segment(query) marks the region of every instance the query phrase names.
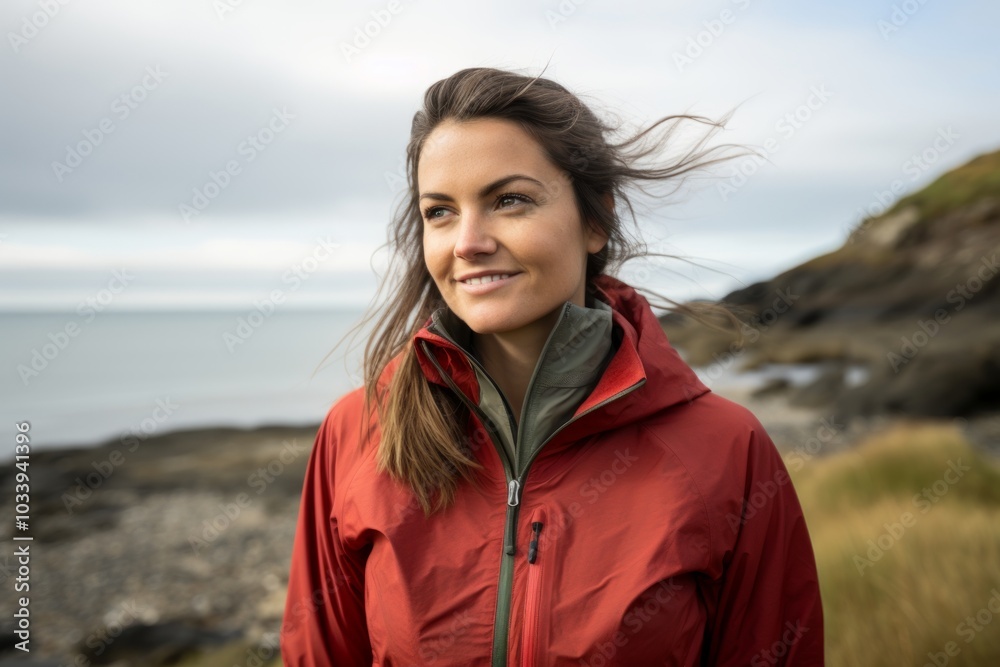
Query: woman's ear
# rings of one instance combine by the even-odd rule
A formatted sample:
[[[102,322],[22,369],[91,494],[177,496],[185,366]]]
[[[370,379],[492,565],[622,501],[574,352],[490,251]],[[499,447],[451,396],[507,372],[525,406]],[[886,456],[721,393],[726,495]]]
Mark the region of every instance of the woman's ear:
[[[595,224],[588,225],[588,239],[587,243],[588,253],[592,254],[598,252],[603,249],[609,239],[608,235],[604,232]],[[612,193],[608,192],[602,198],[605,207],[609,214],[613,214],[614,208],[614,198]]]

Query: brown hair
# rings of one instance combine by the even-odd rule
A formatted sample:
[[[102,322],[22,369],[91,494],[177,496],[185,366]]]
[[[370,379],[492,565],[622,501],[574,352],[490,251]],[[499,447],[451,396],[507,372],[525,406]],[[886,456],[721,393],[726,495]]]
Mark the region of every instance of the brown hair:
[[[725,148],[741,148],[728,143],[705,150],[703,145],[732,117],[732,110],[717,121],[685,114],[667,116],[616,144],[608,139],[619,130],[598,118],[580,98],[550,79],[528,76],[493,68],[466,68],[431,85],[425,93],[423,108],[415,113],[406,152],[407,190],[394,212],[386,244],[393,248],[386,280],[381,280],[374,304],[387,286],[392,297],[357,324],[355,330],[382,312],[364,350],[364,403],[362,424],[369,424],[371,403],[375,402],[381,434],[376,467],[410,486],[426,516],[452,503],[461,477],[476,484],[474,469],[483,468],[474,458],[468,437],[469,411],[451,392],[426,380],[418,364],[411,339],[435,309],[446,305],[425,266],[422,247],[423,222],[418,203],[417,166],[427,136],[443,121],[494,118],[514,121],[540,144],[551,161],[564,172],[572,188],[582,219],[608,235],[605,248],[587,258],[586,279],[589,290],[594,277],[617,268],[630,259],[652,255],[674,257],[648,251],[642,241],[627,232],[614,206],[609,209],[605,201],[621,202],[635,221],[635,211],[626,190],[644,181],[669,183],[673,194],[688,173],[747,153],[725,154]],[[682,120],[705,124],[710,129],[698,142],[662,166],[639,166],[675,134]],[[736,323],[728,311],[710,304],[681,305],[650,290],[644,290],[667,303],[666,309],[701,319],[699,312],[721,314]],[[400,360],[383,392],[376,383],[390,361],[399,355]],[[662,125],[666,130],[661,140],[646,145],[654,130]],[[431,494],[437,491],[437,502],[432,509]]]

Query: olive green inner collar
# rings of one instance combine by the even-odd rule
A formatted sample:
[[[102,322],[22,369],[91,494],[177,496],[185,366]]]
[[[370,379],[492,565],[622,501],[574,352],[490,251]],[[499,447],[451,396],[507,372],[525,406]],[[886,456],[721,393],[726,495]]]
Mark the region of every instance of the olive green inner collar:
[[[577,408],[590,394],[602,375],[614,352],[612,311],[609,305],[588,293],[586,301],[588,305],[582,307],[570,301],[564,303],[557,321],[547,339],[528,385],[520,417],[520,424],[516,424],[498,386],[471,352],[472,332],[468,325],[447,308],[441,307],[432,314],[432,328],[457,345],[472,359],[479,384],[479,407],[491,420],[501,436],[508,460],[514,467],[514,474],[519,474],[535,452],[547,438],[572,417]]]

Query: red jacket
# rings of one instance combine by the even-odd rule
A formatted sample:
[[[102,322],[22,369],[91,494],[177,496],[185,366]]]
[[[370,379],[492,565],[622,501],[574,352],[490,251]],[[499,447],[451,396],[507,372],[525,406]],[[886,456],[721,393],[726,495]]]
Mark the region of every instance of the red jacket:
[[[599,298],[610,306],[615,342],[585,399],[550,434],[524,469],[513,469],[494,422],[477,406],[487,403],[482,374],[467,352],[430,317],[413,339],[426,380],[459,392],[473,409],[468,444],[483,468],[481,491],[463,481],[453,506],[426,519],[407,486],[374,471],[378,424],[368,442],[357,442],[363,390],[349,392],[332,407],[318,431],[306,473],[293,551],[280,648],[286,667],[442,665],[463,666],[823,665],[823,616],[813,552],[802,511],[782,460],[760,422],[745,408],[709,391],[671,346],[645,298],[614,277],[598,277]],[[399,357],[384,372],[380,384],[389,377]]]

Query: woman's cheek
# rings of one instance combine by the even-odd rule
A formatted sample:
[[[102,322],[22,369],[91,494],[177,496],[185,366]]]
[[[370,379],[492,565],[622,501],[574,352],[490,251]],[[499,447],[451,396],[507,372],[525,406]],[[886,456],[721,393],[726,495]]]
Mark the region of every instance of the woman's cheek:
[[[425,262],[429,272],[436,281],[442,280],[442,271],[447,271],[447,251],[438,234],[428,234],[425,232],[423,245]]]

